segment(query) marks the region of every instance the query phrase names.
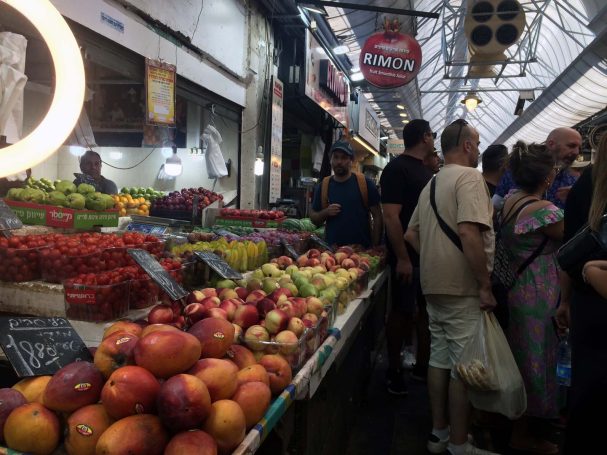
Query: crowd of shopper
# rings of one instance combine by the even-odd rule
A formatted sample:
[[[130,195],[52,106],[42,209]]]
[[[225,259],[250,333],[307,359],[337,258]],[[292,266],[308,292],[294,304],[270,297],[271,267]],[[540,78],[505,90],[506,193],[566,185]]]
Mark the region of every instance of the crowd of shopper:
[[[481,156],[478,130],[461,118],[444,128],[440,141],[444,162],[442,166],[435,145],[436,134],[426,120],[416,119],[403,127],[404,153],[391,161],[382,172],[378,197],[374,185],[368,195],[350,174],[339,175],[339,164],[353,157],[335,159],[335,146],[332,161],[337,182],[349,181],[349,189],[340,193],[357,204],[366,232],[362,243],[376,243],[378,234],[371,236],[368,220],[371,213],[373,231],[384,222],[391,277],[391,307],[385,324],[389,366],[386,377],[388,393],[407,395],[401,356],[402,347],[416,338],[416,359],[413,376],[427,381],[433,424],[426,446],[431,453],[466,454],[490,454],[471,443],[469,433],[470,405],[465,384],[451,371],[478,326],[483,311],[496,311],[523,380],[527,396],[526,414],[513,421],[510,447],[529,453],[558,454],[559,446],[535,431],[534,421],[548,421],[567,425],[564,453],[592,453],[603,445],[600,440],[603,419],[596,419],[607,406],[607,339],[602,332],[607,320],[607,260],[589,260],[578,276],[571,276],[558,268],[557,251],[588,223],[597,232],[607,211],[607,134],[602,138],[592,165],[578,159],[582,142],[581,134],[572,128],[555,128],[542,144],[519,141],[510,150],[502,145],[490,145],[482,155],[482,174],[477,168]],[[572,381],[570,393],[556,383],[557,341],[570,328],[572,347]],[[497,286],[492,274],[496,230],[509,256],[515,278],[512,287]],[[313,220],[319,223],[343,215],[343,203],[328,202],[320,185],[315,195]],[[344,236],[343,224],[333,239]],[[351,227],[357,217],[350,216],[346,222]]]

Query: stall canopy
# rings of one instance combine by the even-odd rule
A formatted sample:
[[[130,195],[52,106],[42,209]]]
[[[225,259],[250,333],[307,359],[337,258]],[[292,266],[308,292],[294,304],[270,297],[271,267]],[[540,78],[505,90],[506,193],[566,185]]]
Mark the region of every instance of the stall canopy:
[[[605,11],[607,5],[586,0],[518,0],[525,14],[524,27],[517,42],[504,52],[508,63],[494,65],[494,77],[476,78],[470,75],[468,38],[464,30],[467,7],[480,1],[441,0],[349,0],[349,3],[439,13],[439,19],[389,14],[399,18],[404,32],[414,35],[422,48],[422,67],[415,81],[397,89],[377,89],[363,82],[361,88],[377,111],[384,127],[395,137],[400,137],[404,119],[422,117],[430,121],[432,128],[440,134],[444,127],[457,118],[465,118],[479,129],[482,149],[492,143],[512,144],[515,140],[542,141],[553,128],[560,126],[572,126],[600,111],[607,105],[607,48],[601,26],[590,28]],[[350,50],[347,54],[355,72],[358,65],[360,50],[368,36],[381,27],[384,14],[334,6],[324,6],[327,13],[325,18],[336,38]],[[461,100],[473,90],[483,101],[473,112],[468,112]],[[404,106],[408,117],[404,118],[397,104]]]

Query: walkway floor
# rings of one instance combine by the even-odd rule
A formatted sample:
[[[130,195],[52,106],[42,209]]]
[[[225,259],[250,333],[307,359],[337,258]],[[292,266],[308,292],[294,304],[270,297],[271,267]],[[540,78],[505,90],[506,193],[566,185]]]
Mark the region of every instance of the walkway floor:
[[[426,383],[409,380],[409,394],[403,397],[396,397],[387,393],[385,385],[385,373],[387,366],[385,356],[381,355],[375,366],[365,398],[359,410],[354,428],[351,429],[346,455],[386,454],[395,455],[428,455],[425,445],[427,436],[431,428],[431,420]],[[491,428],[474,426],[470,429],[478,446],[505,455],[522,455],[528,453],[514,450],[508,447],[511,425],[508,420],[500,416],[493,415]],[[558,442],[562,440],[562,432],[550,426],[541,430],[548,440]]]

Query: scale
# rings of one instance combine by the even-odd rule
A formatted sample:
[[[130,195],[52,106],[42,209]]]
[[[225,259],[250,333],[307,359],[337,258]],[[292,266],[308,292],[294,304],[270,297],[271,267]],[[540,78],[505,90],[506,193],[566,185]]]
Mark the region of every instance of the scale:
[[[161,236],[162,235],[186,231],[190,231],[192,227],[191,223],[189,221],[166,218],[149,216],[131,215],[131,222],[127,225],[126,230],[136,232]]]
[[[297,207],[298,203],[296,200],[287,198],[279,198],[276,202],[269,205],[276,208],[276,210],[284,212],[287,217],[292,218],[300,218],[301,216]]]

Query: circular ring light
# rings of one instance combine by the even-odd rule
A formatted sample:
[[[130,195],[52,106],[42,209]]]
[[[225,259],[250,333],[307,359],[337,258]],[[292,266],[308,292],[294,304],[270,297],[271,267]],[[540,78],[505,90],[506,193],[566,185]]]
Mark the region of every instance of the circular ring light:
[[[0,150],[0,177],[19,173],[45,160],[59,148],[71,132],[79,117],[84,99],[85,83],[84,67],[77,42],[66,22],[49,0],[0,0],[15,9],[27,18],[37,29],[46,43],[52,56],[55,73],[55,86],[53,99],[48,112],[36,129],[16,143]]]

